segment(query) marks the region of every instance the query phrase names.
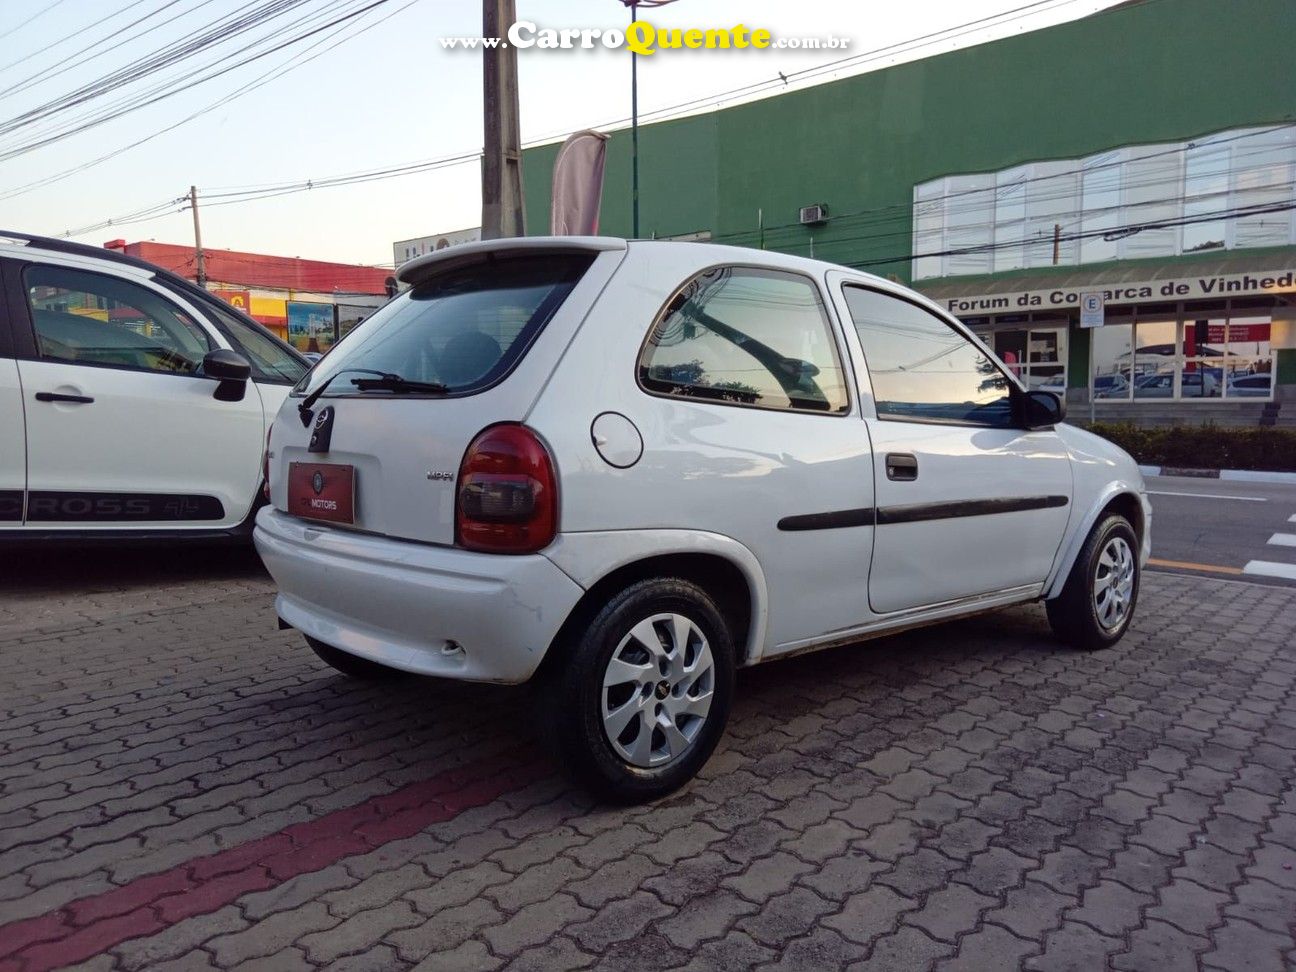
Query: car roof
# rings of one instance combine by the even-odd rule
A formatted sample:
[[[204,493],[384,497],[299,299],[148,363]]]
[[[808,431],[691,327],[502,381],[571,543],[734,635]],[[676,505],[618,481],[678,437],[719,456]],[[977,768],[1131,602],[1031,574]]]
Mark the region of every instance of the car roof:
[[[174,288],[209,305],[215,304],[246,324],[258,329],[280,346],[301,359],[299,352],[249,315],[227,304],[209,291],[184,277],[148,261],[106,248],[33,234],[0,229],[0,255],[17,255],[24,252],[62,254],[106,262],[141,273],[152,278],[164,280]],[[302,359],[302,364],[310,365],[309,361]]]
[[[138,258],[117,251],[62,239],[0,229],[0,247],[7,243],[13,246],[22,248],[26,251],[71,255],[105,261],[181,281],[187,284],[192,283],[161,267]]]
[[[628,240],[614,237],[572,236],[532,236],[477,241],[445,248],[415,258],[401,265],[395,273],[401,283],[410,283],[432,267],[443,270],[475,262],[482,254],[506,252],[512,253],[642,251],[665,247],[687,247],[703,255],[700,262],[744,264],[804,272],[818,277],[829,271],[849,273],[887,290],[905,290],[903,285],[851,267],[781,252],[700,241],[666,240]],[[910,290],[911,295],[923,297]]]

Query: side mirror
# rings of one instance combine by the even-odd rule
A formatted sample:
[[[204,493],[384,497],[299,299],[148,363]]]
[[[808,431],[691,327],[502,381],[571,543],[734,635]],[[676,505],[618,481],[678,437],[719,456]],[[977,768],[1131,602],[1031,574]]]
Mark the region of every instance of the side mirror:
[[[216,380],[218,384],[213,397],[220,401],[236,402],[243,400],[251,371],[251,365],[244,356],[231,350],[218,349],[209,352],[204,356],[201,367],[202,376]]]
[[[1023,427],[1028,430],[1048,429],[1064,421],[1066,414],[1065,401],[1056,393],[1040,390],[1032,390],[1024,393],[1021,399],[1021,417]]]

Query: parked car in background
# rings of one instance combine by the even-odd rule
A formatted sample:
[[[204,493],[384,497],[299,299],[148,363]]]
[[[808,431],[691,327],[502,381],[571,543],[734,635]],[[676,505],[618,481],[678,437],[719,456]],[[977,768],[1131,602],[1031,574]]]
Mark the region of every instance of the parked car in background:
[[[310,366],[299,354],[252,320],[185,279],[137,259],[103,249],[0,230],[0,541],[161,537],[247,538],[262,489],[262,458],[268,421]]]
[[[513,683],[540,678],[547,724],[566,765],[605,796],[648,800],[683,784],[705,763],[727,722],[736,668],[1005,605],[1043,600],[1058,637],[1086,650],[1113,645],[1130,625],[1149,548],[1150,507],[1137,465],[1114,444],[1065,424],[1057,395],[1025,389],[963,324],[915,292],[862,272],[788,255],[698,243],[530,238],[467,244],[415,259],[398,272],[410,289],[374,313],[295,388],[274,421],[268,450],[271,504],[258,514],[255,542],[278,587],[277,612],[327,663],[352,676],[382,676],[396,669],[448,678]]]
[[[1256,374],[1240,374],[1230,376],[1227,384],[1226,393],[1228,397],[1263,397],[1268,398],[1272,393],[1272,373],[1258,373]]]
[[[1218,397],[1220,393],[1219,379],[1209,373],[1197,372],[1183,372],[1180,377],[1181,384],[1180,397],[1189,398]],[[1171,398],[1174,393],[1174,375],[1171,371],[1142,376],[1135,381],[1134,398]]]
[[[1094,381],[1094,389],[1093,393],[1095,398],[1127,398],[1129,393],[1129,383],[1123,374],[1115,373],[1114,374],[1095,376]]]

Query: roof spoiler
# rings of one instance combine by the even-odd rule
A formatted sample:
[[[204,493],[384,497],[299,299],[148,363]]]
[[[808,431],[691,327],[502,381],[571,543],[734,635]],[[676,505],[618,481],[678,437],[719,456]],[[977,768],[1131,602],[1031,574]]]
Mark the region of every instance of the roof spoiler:
[[[478,262],[488,254],[524,254],[622,251],[627,248],[626,240],[609,237],[570,237],[518,237],[474,242],[447,247],[413,259],[401,265],[396,272],[397,280],[405,284],[410,284],[429,275],[433,270],[442,271]]]

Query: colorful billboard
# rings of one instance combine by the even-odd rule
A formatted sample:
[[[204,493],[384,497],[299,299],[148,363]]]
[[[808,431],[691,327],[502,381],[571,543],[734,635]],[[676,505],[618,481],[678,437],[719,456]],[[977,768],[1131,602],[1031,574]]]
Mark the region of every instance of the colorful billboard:
[[[286,306],[288,340],[298,351],[324,353],[333,345],[335,339],[334,308],[332,304],[313,303],[296,301],[287,301]]]

